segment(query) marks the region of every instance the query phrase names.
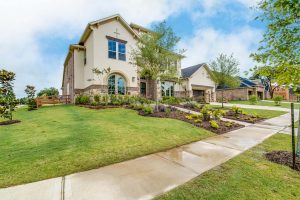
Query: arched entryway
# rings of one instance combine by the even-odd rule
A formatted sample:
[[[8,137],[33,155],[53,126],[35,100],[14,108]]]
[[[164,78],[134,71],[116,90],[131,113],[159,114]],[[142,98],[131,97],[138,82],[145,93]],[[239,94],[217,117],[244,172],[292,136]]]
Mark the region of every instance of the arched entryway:
[[[126,93],[126,83],[124,77],[118,74],[111,74],[108,78],[108,94],[114,94],[125,95]]]

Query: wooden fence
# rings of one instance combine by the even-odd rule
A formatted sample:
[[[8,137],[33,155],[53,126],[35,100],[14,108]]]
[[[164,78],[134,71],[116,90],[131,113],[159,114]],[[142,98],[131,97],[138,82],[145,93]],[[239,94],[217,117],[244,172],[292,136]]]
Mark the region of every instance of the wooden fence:
[[[41,107],[42,105],[49,104],[55,105],[56,104],[70,104],[71,102],[70,95],[61,95],[57,96],[45,96],[37,97],[35,100],[37,104],[37,107]]]

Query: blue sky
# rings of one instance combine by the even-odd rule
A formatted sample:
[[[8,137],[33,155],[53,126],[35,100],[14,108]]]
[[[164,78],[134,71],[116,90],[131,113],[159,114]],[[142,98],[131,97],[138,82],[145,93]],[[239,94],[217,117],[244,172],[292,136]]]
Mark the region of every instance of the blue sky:
[[[255,10],[249,8],[255,5],[256,0],[154,0],[150,1],[144,0],[112,0],[108,1],[90,0],[29,0],[25,2],[12,0],[0,2],[0,17],[7,20],[0,20],[0,67],[16,72],[15,91],[18,97],[23,97],[26,84],[36,85],[37,90],[52,86],[60,88],[62,76],[63,64],[69,44],[77,43],[87,23],[119,12],[128,23],[133,22],[151,28],[153,24],[166,20],[181,39],[177,49],[186,49],[186,57],[182,62],[182,67],[186,67],[203,62],[210,62],[220,53],[232,54],[239,60],[241,73],[255,65],[249,57],[250,53],[256,50],[262,37],[264,25],[254,19],[257,14]]]

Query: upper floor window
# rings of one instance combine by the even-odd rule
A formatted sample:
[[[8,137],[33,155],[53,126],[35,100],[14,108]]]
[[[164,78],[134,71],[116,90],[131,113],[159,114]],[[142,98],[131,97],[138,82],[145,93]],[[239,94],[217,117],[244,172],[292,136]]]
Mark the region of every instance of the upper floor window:
[[[121,60],[126,61],[126,41],[125,41],[118,39],[117,39],[107,36],[108,40],[108,57],[113,59],[117,59]],[[117,57],[118,55],[118,59]]]
[[[123,43],[119,42],[118,45],[118,59],[121,60],[126,61],[126,47],[125,43]]]
[[[108,40],[108,57],[111,58],[116,59],[116,41],[112,40]]]

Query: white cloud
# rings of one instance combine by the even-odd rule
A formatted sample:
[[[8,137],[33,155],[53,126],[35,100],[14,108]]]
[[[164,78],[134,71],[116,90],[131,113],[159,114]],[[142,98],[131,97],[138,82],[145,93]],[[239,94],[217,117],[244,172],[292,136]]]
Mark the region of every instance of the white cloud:
[[[62,76],[62,66],[65,55],[51,56],[46,52],[41,51],[42,41],[38,38],[56,37],[64,39],[71,39],[79,37],[87,23],[113,14],[119,13],[129,22],[134,22],[146,26],[153,22],[166,19],[169,15],[173,15],[182,11],[190,5],[190,1],[174,0],[112,0],[108,1],[90,0],[28,0],[26,1],[12,0],[0,2],[0,62],[0,66],[17,73],[17,78],[15,84],[15,90],[18,96],[22,96],[25,85],[30,84],[34,85],[39,89],[51,86],[60,87]]]
[[[234,32],[228,33],[223,33],[214,29],[210,27],[199,29],[197,30],[192,38],[183,39],[180,44],[180,48],[187,49],[186,56],[188,57],[183,60],[182,65],[183,67],[187,67],[193,65],[205,62],[208,63],[215,59],[220,53],[224,53],[229,55],[233,53],[234,57],[238,59],[240,64],[240,71],[243,76],[243,72],[254,66],[254,62],[249,57],[250,53],[255,51],[260,40],[262,35],[261,30],[251,28],[246,26],[239,29],[234,30]]]

